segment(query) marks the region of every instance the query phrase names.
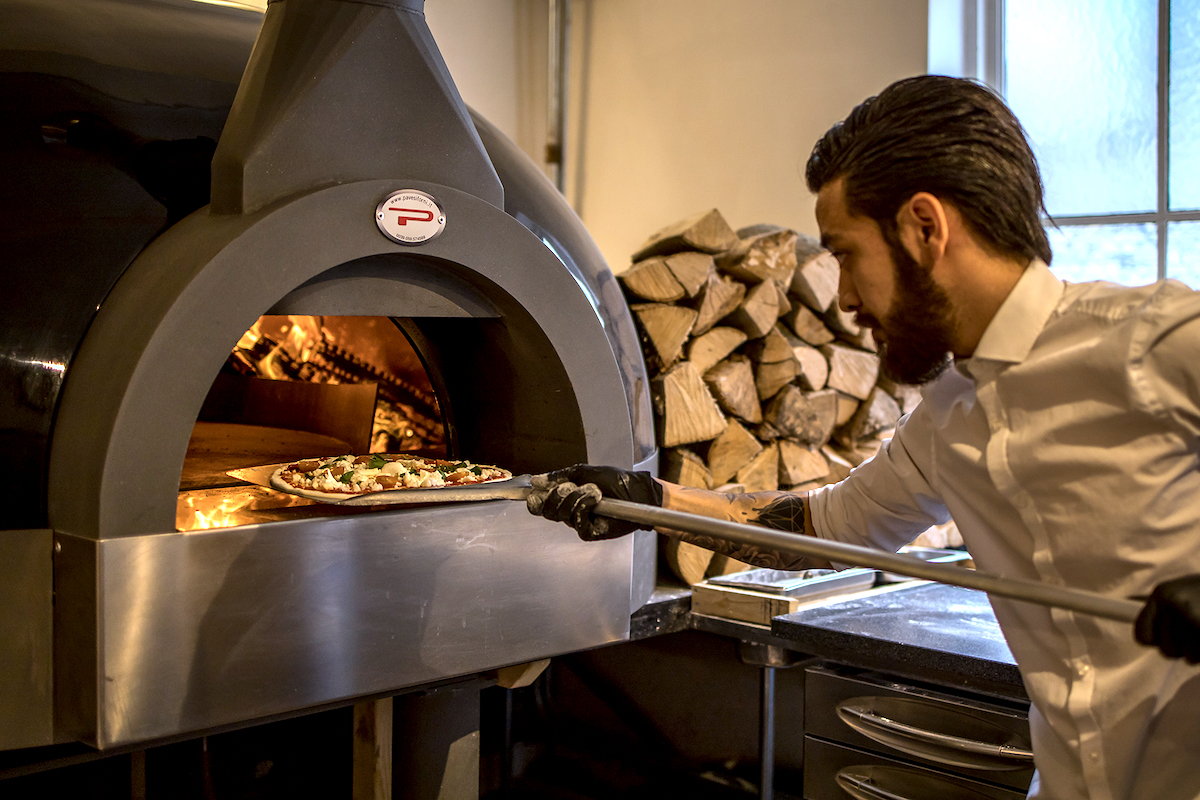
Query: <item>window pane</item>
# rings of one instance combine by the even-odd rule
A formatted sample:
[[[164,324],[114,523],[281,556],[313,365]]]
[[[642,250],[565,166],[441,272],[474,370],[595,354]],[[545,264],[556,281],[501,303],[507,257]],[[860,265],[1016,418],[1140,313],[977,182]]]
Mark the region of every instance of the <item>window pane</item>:
[[[1031,137],[1047,186],[1047,209],[1051,215],[1147,212],[1156,210],[1157,4],[1143,0],[1097,0],[1083,4],[1075,0],[1007,0],[1005,7],[1006,98]]]
[[[1155,226],[1151,224],[1123,224],[1119,225],[1099,225],[1047,227],[1053,256],[1051,270],[1061,279],[1074,282],[1106,280],[1126,285],[1143,285],[1157,280],[1157,238]]]
[[[1170,149],[1169,205],[1173,209],[1200,209],[1200,0],[1174,0],[1171,4],[1171,28],[1169,145]]]
[[[1167,277],[1175,278],[1182,281],[1193,288],[1200,288],[1200,222],[1188,221],[1168,223],[1167,241]]]

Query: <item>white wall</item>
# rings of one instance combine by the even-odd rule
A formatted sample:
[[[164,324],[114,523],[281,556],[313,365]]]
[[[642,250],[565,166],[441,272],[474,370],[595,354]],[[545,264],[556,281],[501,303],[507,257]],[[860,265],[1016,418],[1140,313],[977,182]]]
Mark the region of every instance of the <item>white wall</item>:
[[[923,73],[926,67],[927,0],[608,0],[590,3],[590,49],[580,103],[576,171],[567,192],[615,272],[626,268],[629,255],[654,231],[690,214],[716,206],[734,228],[757,223],[777,223],[816,234],[812,198],[803,184],[803,166],[817,138],[856,104],[900,77]]]
[[[427,0],[425,6],[426,20],[459,90],[465,102],[514,140],[518,139],[518,42],[522,37],[518,25],[518,0]]]
[[[629,254],[653,231],[693,213],[717,206],[734,228],[762,222],[778,223],[814,234],[813,201],[803,183],[803,166],[816,139],[856,104],[896,79],[926,71],[927,0],[572,0],[572,124],[568,144],[568,195],[615,272],[627,267]],[[463,98],[537,159],[542,155],[546,129],[545,104],[546,0],[426,0],[427,19]]]

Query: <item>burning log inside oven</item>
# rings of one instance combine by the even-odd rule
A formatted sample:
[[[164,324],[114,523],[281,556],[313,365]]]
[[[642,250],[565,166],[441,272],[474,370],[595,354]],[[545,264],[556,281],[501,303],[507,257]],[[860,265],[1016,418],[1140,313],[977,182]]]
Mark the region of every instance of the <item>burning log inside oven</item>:
[[[403,338],[398,329],[375,331],[380,326],[362,321],[350,323],[342,318],[333,330],[332,318],[295,316],[269,317],[262,317],[239,341],[228,358],[227,370],[247,377],[321,384],[376,384],[377,390],[369,448],[369,452],[395,452],[418,451],[431,454],[445,453],[445,437],[438,402],[428,378],[412,350],[398,344]],[[382,333],[389,343],[381,346],[375,333]]]

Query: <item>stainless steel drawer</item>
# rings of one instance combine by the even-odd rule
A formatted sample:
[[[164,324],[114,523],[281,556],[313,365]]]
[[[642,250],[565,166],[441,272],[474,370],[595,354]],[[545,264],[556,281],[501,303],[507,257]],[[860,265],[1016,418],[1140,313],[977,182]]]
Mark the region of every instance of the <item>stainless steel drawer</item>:
[[[920,767],[874,753],[805,736],[803,792],[804,800],[964,800],[1024,800],[1026,792],[982,782],[927,767]]]
[[[1028,730],[1027,706],[1011,705],[974,696],[960,695],[890,681],[875,675],[852,674],[822,665],[806,670],[805,732],[809,735],[967,777],[975,778],[1025,791],[1033,777],[1033,760]],[[810,767],[806,753],[805,772]]]

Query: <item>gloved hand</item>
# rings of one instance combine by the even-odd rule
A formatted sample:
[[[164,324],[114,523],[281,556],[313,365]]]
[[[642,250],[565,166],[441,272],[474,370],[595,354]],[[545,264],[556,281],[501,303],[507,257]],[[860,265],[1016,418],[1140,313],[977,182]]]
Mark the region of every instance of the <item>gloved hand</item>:
[[[1200,575],[1191,575],[1162,583],[1154,589],[1146,605],[1135,622],[1135,634],[1138,642],[1158,647],[1168,658],[1184,658],[1190,663],[1200,663]]]
[[[571,525],[584,541],[611,539],[626,535],[643,527],[636,523],[594,515],[591,511],[602,498],[619,499],[638,503],[661,506],[663,494],[661,485],[647,472],[631,472],[611,467],[577,465],[532,477],[533,491],[527,496],[527,507],[531,513]]]

